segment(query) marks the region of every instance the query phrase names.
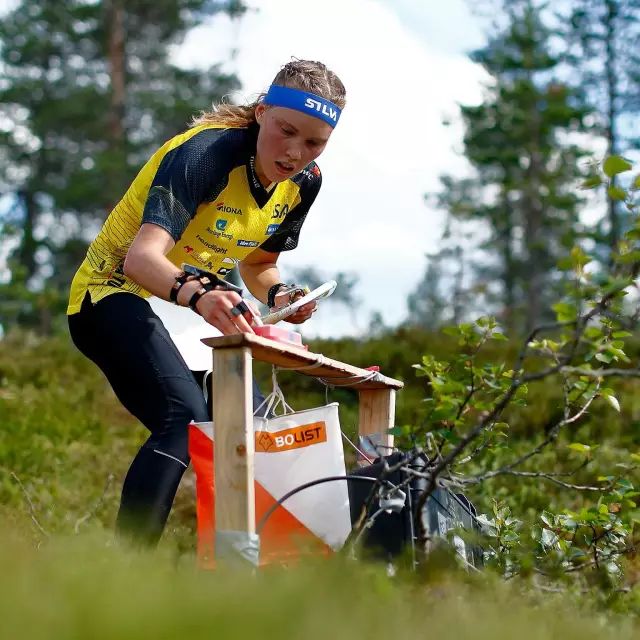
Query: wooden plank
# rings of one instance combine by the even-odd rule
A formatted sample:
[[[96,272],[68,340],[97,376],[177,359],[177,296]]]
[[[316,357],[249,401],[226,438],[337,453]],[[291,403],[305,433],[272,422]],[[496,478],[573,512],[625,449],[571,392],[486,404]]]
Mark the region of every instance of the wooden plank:
[[[273,364],[286,369],[294,369],[301,374],[323,378],[330,384],[336,386],[353,386],[360,390],[389,389],[399,389],[404,386],[403,382],[385,376],[378,372],[374,372],[347,364],[294,346],[278,342],[248,333],[201,339],[204,344],[215,349],[216,353],[240,347],[248,347],[255,359]]]
[[[371,443],[381,447],[377,452],[380,456],[391,453],[394,442],[394,436],[388,433],[388,429],[394,426],[395,420],[395,389],[364,389],[359,391],[359,436],[370,436]]]
[[[247,346],[214,351],[213,392],[213,418],[215,434],[215,493],[216,530],[255,533],[254,452],[251,351]]]

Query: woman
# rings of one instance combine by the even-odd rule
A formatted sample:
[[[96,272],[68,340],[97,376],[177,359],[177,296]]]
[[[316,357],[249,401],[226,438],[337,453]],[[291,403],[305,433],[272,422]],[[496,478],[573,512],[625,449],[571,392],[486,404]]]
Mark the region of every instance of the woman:
[[[322,153],[345,105],[345,89],[338,77],[321,63],[296,59],[281,68],[267,93],[249,106],[222,105],[194,121],[192,128],[165,143],[144,166],[91,245],[72,283],[68,310],[70,332],[75,345],[102,369],[122,404],[145,425],[151,435],[135,457],[125,479],[116,527],[119,533],[142,543],[155,544],[161,536],[182,475],[188,465],[187,423],[209,419],[202,391],[161,321],[144,298],[152,295],[190,308],[223,333],[251,332],[255,309],[247,307],[238,293],[217,280],[238,265],[243,281],[254,296],[274,308],[289,300],[297,288],[281,283],[277,265],[279,253],[296,248],[300,229],[321,185],[321,174],[314,160]],[[298,324],[308,319],[316,306],[312,302],[287,319]],[[194,266],[210,275],[193,275],[182,270],[183,262]]]

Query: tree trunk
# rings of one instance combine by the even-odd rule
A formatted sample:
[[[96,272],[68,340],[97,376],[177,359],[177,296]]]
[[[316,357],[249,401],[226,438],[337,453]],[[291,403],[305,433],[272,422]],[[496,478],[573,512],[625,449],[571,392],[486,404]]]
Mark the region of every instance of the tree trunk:
[[[506,193],[503,197],[503,203],[501,209],[504,215],[503,219],[495,225],[498,229],[500,250],[501,254],[503,269],[502,276],[503,298],[503,310],[502,314],[505,327],[510,334],[516,329],[516,316],[515,312],[516,302],[516,295],[515,291],[516,283],[516,267],[513,252],[513,226],[511,216],[511,208]]]
[[[34,237],[34,232],[37,220],[38,213],[36,204],[34,200],[34,195],[29,189],[18,193],[19,200],[24,210],[23,221],[23,230],[21,242],[16,251],[15,255],[19,265],[23,271],[25,283],[35,274],[36,266],[35,254],[38,247],[38,243]]]
[[[608,104],[605,134],[607,141],[607,155],[615,155],[618,151],[618,143],[615,125],[617,115],[617,107],[616,54],[615,48],[617,8],[615,0],[605,0],[606,7],[605,26],[605,49],[606,53],[605,62],[606,83]],[[613,199],[608,199],[607,208],[607,215],[609,223],[609,246],[612,252],[617,246],[620,234],[616,203]],[[615,185],[615,176],[611,180],[611,184]]]
[[[126,84],[125,21],[125,11],[121,0],[111,0],[107,3],[108,37],[108,59],[111,84],[111,99],[109,117],[109,131],[112,144],[114,149],[122,149],[125,137],[124,130]]]
[[[542,291],[544,284],[541,278],[546,271],[546,253],[541,235],[544,213],[540,190],[544,171],[544,159],[540,150],[541,124],[541,114],[538,109],[536,100],[531,104],[530,117],[530,127],[531,131],[529,155],[529,166],[525,174],[525,187],[523,195],[524,237],[527,259],[525,271],[527,296],[525,326],[526,330],[530,330],[539,323],[542,313]],[[533,73],[529,73],[530,86],[535,87]]]

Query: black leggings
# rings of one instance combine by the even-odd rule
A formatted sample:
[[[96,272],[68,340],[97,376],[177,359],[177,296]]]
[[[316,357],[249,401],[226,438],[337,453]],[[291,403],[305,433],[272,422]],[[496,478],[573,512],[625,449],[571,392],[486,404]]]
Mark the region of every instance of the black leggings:
[[[193,420],[198,422],[210,420],[211,411],[205,402],[201,386],[203,372],[190,371],[160,319],[142,297],[125,292],[110,295],[93,305],[87,293],[80,312],[68,317],[71,338],[80,351],[97,364],[106,376],[119,400],[151,433],[132,462],[124,482],[116,527],[118,533],[139,543],[154,545],[159,540],[167,520],[180,480],[189,463],[187,425]],[[254,381],[254,407],[263,400]]]

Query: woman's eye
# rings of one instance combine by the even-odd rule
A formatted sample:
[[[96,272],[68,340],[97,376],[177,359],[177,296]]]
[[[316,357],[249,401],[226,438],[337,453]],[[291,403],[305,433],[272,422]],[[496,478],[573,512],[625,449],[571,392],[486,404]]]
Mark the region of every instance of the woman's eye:
[[[282,132],[286,135],[293,135],[294,132],[291,130],[284,128],[286,127],[281,127]]]

